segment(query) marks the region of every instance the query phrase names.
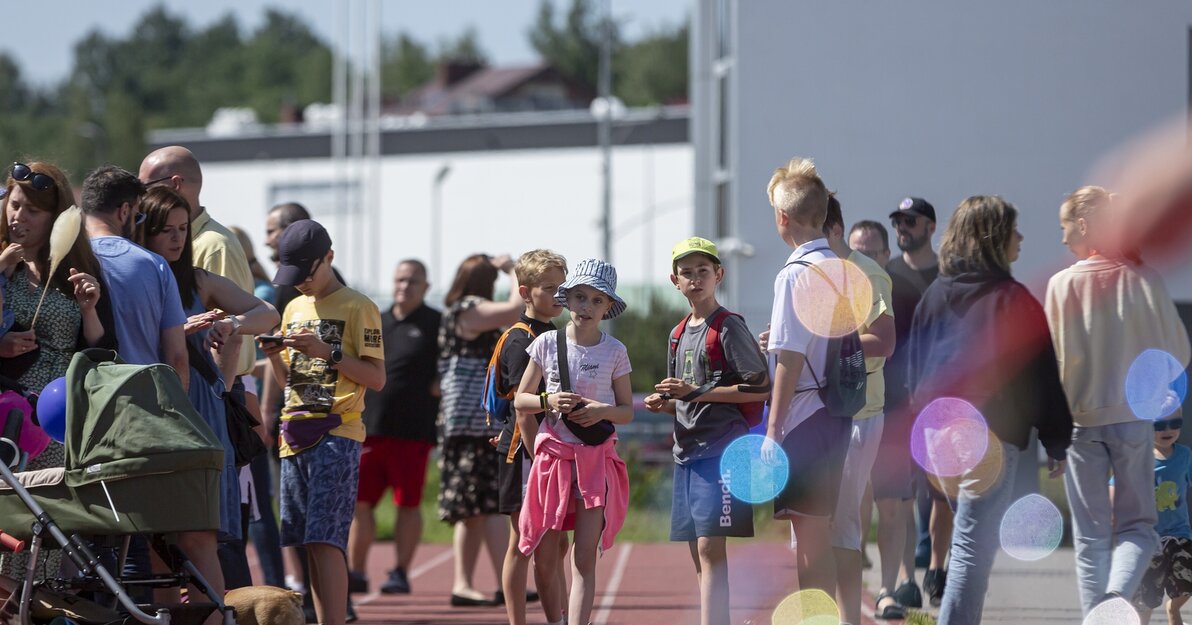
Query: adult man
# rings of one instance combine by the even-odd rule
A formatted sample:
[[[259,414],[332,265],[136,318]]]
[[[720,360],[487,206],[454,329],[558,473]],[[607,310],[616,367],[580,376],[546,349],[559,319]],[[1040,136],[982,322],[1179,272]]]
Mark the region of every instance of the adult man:
[[[356,592],[367,592],[366,568],[367,556],[375,535],[374,508],[385,490],[392,487],[397,512],[394,528],[396,555],[396,565],[380,589],[382,593],[410,593],[408,571],[421,537],[423,524],[420,507],[430,452],[436,442],[436,421],[439,404],[437,382],[438,334],[442,314],[423,303],[428,287],[426,266],[418,260],[408,259],[400,262],[394,274],[392,307],[382,314],[382,336],[385,349],[386,385],[381,391],[368,391],[363,416],[368,434],[362,449],[358,495],[349,542],[349,587]]]
[[[895,345],[895,356],[887,359],[884,368],[884,428],[871,475],[873,503],[877,505],[879,518],[877,544],[881,569],[881,583],[875,608],[876,615],[892,618],[905,611],[895,595],[890,592],[897,587],[900,565],[904,578],[913,586],[914,574],[914,494],[912,463],[908,446],[913,417],[906,408],[905,369],[905,353],[899,351],[901,345]],[[887,231],[881,223],[874,221],[861,221],[852,226],[849,237],[849,247],[869,257],[883,267],[888,264],[891,256]],[[887,274],[891,285],[895,336],[903,341],[908,336],[919,292],[907,279],[898,274]],[[862,510],[863,522],[871,517],[868,504]],[[905,596],[912,586],[906,586],[901,596]],[[862,537],[869,533],[866,527]]]
[[[188,202],[190,210],[193,262],[194,266],[229,279],[246,292],[252,295],[254,283],[247,259],[237,237],[224,226],[213,219],[200,202],[202,183],[201,167],[192,152],[182,146],[169,146],[154,151],[145,157],[140,167],[139,177],[146,185],[166,184],[179,193]],[[247,389],[240,376],[251,375],[256,359],[253,337],[245,335],[240,342],[239,349],[224,349],[219,355],[219,368],[227,374],[235,373],[236,380],[231,392],[239,395],[254,418],[261,419],[260,407],[256,399],[256,389]],[[235,588],[253,585],[245,552],[245,543],[242,539],[220,543],[219,553],[228,587]],[[241,469],[241,492],[246,495],[253,490],[250,470]]]
[[[926,288],[939,276],[938,257],[931,245],[931,238],[936,229],[936,214],[933,206],[924,198],[908,197],[900,202],[898,209],[890,213],[891,224],[897,235],[897,243],[902,253],[887,264],[886,269],[890,275],[902,278],[914,288],[914,303],[900,302],[895,294],[896,304],[914,309]],[[928,484],[925,478],[919,481],[918,500],[920,516],[916,562],[928,548],[930,555],[927,572],[924,577],[924,590],[934,605],[938,605],[943,595],[945,576],[943,569],[949,548],[952,529],[952,512],[942,494]],[[895,354],[887,364],[887,371],[893,384],[895,397],[888,397],[887,405],[893,410],[906,410],[907,401],[905,373],[906,351],[897,348]],[[909,607],[921,607],[922,599],[911,569],[906,582],[895,592],[895,596],[902,605]],[[908,334],[898,334],[898,345],[907,345]],[[900,329],[909,332],[909,325],[903,325]],[[914,529],[908,529],[908,536],[914,536]],[[913,537],[910,544],[914,545],[916,541]],[[913,517],[908,519],[908,523],[913,523]]]

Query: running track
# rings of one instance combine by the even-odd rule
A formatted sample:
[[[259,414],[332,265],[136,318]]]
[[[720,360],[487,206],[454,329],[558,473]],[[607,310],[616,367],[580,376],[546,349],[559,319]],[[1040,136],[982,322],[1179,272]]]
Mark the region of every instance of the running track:
[[[622,543],[605,553],[598,563],[598,589],[592,621],[598,625],[699,625],[699,600],[692,563],[686,545],[674,543]],[[370,553],[368,571],[373,593],[353,596],[361,625],[457,623],[495,624],[507,622],[503,607],[455,608],[448,606],[452,579],[452,564],[449,545],[422,545],[410,572],[412,595],[382,595],[375,592],[394,560],[392,543],[377,543]],[[794,554],[780,542],[744,542],[730,545],[730,575],[732,620],[733,624],[770,625],[773,608],[797,588]],[[494,591],[498,584],[484,552],[477,568],[476,588],[484,592]],[[530,624],[545,622],[538,604],[530,604],[527,614]],[[863,624],[872,625],[872,595],[865,595]]]

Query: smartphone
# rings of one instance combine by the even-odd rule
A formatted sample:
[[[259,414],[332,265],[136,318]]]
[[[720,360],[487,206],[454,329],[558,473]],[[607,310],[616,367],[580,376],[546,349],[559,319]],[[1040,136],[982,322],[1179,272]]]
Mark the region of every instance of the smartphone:
[[[278,345],[282,344],[285,338],[284,336],[276,335],[261,335],[257,337],[259,341],[263,344],[273,344]]]

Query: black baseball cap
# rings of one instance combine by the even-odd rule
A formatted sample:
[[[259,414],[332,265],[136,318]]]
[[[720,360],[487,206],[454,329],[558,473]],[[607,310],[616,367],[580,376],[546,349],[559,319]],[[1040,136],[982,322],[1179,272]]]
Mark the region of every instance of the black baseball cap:
[[[294,221],[283,232],[278,241],[278,268],[272,283],[278,286],[294,286],[305,281],[310,274],[314,263],[325,256],[331,248],[331,240],[327,232],[318,222],[308,219]]]
[[[917,197],[908,197],[903,199],[899,205],[898,209],[890,213],[889,217],[893,219],[896,215],[909,213],[927,218],[932,222],[936,224],[936,216],[934,207],[927,200]]]

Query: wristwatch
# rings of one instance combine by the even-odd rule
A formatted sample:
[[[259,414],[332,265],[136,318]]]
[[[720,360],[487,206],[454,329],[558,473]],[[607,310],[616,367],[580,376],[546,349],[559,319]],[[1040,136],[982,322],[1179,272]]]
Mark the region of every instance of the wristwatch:
[[[329,358],[329,362],[333,365],[338,365],[343,359],[344,355],[341,347],[341,343],[337,342],[331,344],[331,349]]]

